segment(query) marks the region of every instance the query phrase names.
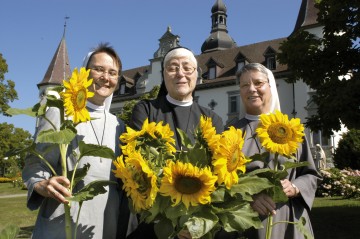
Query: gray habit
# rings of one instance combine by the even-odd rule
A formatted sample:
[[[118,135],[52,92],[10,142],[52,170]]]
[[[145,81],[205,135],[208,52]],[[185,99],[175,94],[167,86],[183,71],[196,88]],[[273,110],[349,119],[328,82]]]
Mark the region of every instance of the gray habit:
[[[28,200],[27,205],[29,209],[34,210],[40,207],[38,216],[32,238],[65,238],[64,229],[64,212],[63,205],[58,203],[55,199],[41,197],[34,189],[34,185],[41,180],[48,179],[53,176],[50,169],[36,157],[31,155],[27,157],[23,171],[23,179],[28,189]],[[83,203],[80,213],[77,238],[116,238],[118,217],[122,213],[118,211],[122,195],[118,185],[106,186],[107,193],[96,196],[92,199]],[[124,126],[123,122],[107,111],[89,109],[90,117],[96,119],[92,121],[92,125],[88,122],[78,124],[76,137],[69,146],[67,159],[68,169],[73,170],[76,160],[70,153],[74,149],[78,154],[78,141],[82,140],[86,143],[95,144],[101,144],[110,148],[114,151],[117,156],[120,154],[119,143],[119,136],[124,130]],[[114,167],[111,159],[88,156],[82,158],[79,165],[79,169],[88,162],[91,165],[87,174],[83,180],[74,189],[75,192],[94,180],[108,180],[117,181],[112,171]],[[47,152],[45,157],[50,163],[60,176],[61,174],[61,167],[59,157],[59,151],[56,144],[55,147],[48,144],[41,144],[37,146],[37,150],[41,152]],[[58,109],[50,108],[47,113],[48,118],[57,125],[59,125],[58,116]],[[74,223],[79,209],[79,204],[75,202],[71,202],[71,215]],[[37,132],[51,127],[44,119],[40,119]],[[106,115],[106,125],[105,122],[105,113]]]
[[[296,158],[301,161],[305,161],[309,163],[309,166],[296,168],[292,170],[288,170],[288,174],[287,178],[300,189],[300,195],[294,198],[289,198],[288,202],[277,204],[276,214],[273,218],[273,222],[282,221],[298,221],[300,217],[304,217],[306,220],[306,229],[313,234],[309,214],[314,200],[316,188],[321,181],[321,177],[316,170],[310,149],[305,139],[297,151]],[[246,156],[251,156],[257,153],[265,152],[260,143],[257,137],[253,137],[259,121],[251,121],[245,118],[243,118],[233,125],[233,126],[242,130],[246,135],[244,140],[243,151]],[[280,223],[273,226],[272,239],[297,239],[304,238],[302,234],[291,224],[285,223]],[[246,237],[250,239],[261,239],[265,238],[266,231],[267,217],[261,217],[264,228],[258,230],[252,229],[248,230],[245,234]],[[259,161],[249,162],[247,166],[247,172],[264,167],[264,163]],[[280,163],[285,161],[284,157],[279,157],[279,161]],[[273,168],[272,160],[268,166]],[[270,161],[274,155],[270,155]]]

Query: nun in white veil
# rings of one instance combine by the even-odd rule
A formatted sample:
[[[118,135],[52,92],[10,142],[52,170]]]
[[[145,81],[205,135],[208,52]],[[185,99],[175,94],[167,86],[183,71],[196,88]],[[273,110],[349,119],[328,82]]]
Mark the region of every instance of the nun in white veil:
[[[264,228],[258,230],[252,229],[246,231],[244,235],[246,238],[259,239],[265,238],[267,221],[269,213],[273,213],[273,222],[282,221],[297,221],[303,216],[306,220],[306,228],[311,234],[313,233],[309,216],[309,211],[312,206],[318,184],[320,183],[321,177],[316,170],[310,149],[305,139],[295,155],[298,161],[308,161],[308,166],[302,167],[288,171],[288,177],[281,181],[284,193],[288,196],[289,200],[285,203],[274,203],[272,199],[265,193],[261,193],[253,197],[254,201],[251,205],[254,210],[258,212],[262,221]],[[246,65],[235,74],[240,87],[240,94],[243,105],[246,112],[244,117],[236,122],[233,126],[242,130],[244,137],[243,153],[249,157],[255,154],[260,154],[266,151],[261,145],[256,135],[256,129],[258,125],[260,114],[270,114],[280,109],[279,97],[274,76],[272,72],[261,64],[257,63],[251,63]],[[295,228],[293,224],[283,223],[278,223],[272,233],[272,239],[285,238],[304,238],[302,234]],[[266,167],[274,168],[273,161],[274,155],[270,154],[266,163],[262,161],[253,161],[247,164],[246,169],[247,172]],[[280,156],[279,163],[284,163],[286,159]]]
[[[118,74],[121,70],[121,61],[114,49],[106,44],[99,44],[84,60],[83,65],[91,69],[89,77],[93,79],[93,83],[88,89],[94,92],[94,97],[88,99],[87,106],[91,120],[77,124],[76,129],[77,133],[74,139],[69,143],[66,157],[68,170],[73,170],[76,165],[80,168],[89,167],[85,176],[74,187],[72,193],[77,192],[96,180],[108,180],[118,182],[113,173],[114,166],[111,159],[94,156],[84,156],[78,161],[74,153],[79,154],[79,142],[83,141],[87,144],[105,146],[113,150],[116,157],[121,154],[119,137],[125,130],[125,124],[114,115],[109,112],[109,105],[105,101],[111,102],[111,97],[116,87]],[[24,183],[28,189],[28,196],[27,205],[30,210],[40,209],[38,215],[33,232],[32,238],[65,238],[64,209],[62,203],[67,203],[63,196],[71,196],[66,186],[71,184],[66,177],[54,175],[38,156],[31,155],[26,158],[22,174]],[[81,206],[77,203],[71,203],[71,215],[73,222],[78,221],[77,234],[79,238],[125,238],[127,229],[128,212],[120,209],[120,206],[126,197],[116,183],[106,187],[106,192],[82,203],[81,210],[78,219],[77,216]],[[56,172],[61,172],[60,151],[48,144],[38,144],[36,150],[42,154],[53,167]],[[51,106],[46,113],[47,119],[58,127],[60,126],[59,117],[59,111]],[[40,117],[38,132],[49,129],[53,126],[46,120]],[[118,227],[125,224],[125,228]]]

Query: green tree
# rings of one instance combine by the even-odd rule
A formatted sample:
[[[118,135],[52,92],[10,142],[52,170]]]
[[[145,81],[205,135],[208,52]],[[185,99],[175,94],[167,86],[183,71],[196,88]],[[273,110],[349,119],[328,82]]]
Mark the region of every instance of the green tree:
[[[323,28],[323,37],[319,38],[312,34],[306,31],[300,31],[290,36],[286,41],[281,44],[279,53],[277,56],[281,64],[287,64],[292,74],[289,78],[287,82],[294,82],[301,79],[312,88],[316,90],[316,94],[312,100],[318,105],[318,114],[307,119],[306,125],[315,131],[320,130],[326,135],[331,135],[333,130],[340,130],[341,123],[345,124],[348,128],[360,128],[360,68],[360,52],[359,48],[360,38],[360,1],[356,0],[317,0],[315,6],[319,9],[318,18],[318,22]]]
[[[19,155],[10,157],[4,160],[6,157],[6,153],[12,150],[29,147],[32,142],[31,136],[30,132],[26,131],[21,128],[17,128],[12,124],[4,123],[0,123],[0,168],[4,168],[4,166],[8,167],[9,166],[13,166],[19,170],[24,166],[24,161],[26,152],[24,152]]]
[[[13,81],[9,80],[5,81],[5,75],[8,71],[8,66],[5,59],[3,57],[1,53],[0,54],[0,113],[6,116],[10,116],[4,112],[10,108],[9,103],[9,102],[13,102],[15,99],[19,99],[17,93],[15,89],[15,84]]]
[[[154,86],[152,90],[150,92],[146,93],[136,100],[132,100],[125,102],[124,107],[123,105],[122,113],[117,116],[122,119],[126,125],[127,124],[128,124],[131,117],[132,111],[136,103],[144,99],[152,99],[156,97],[159,91],[160,87],[161,86]]]
[[[334,155],[334,163],[337,168],[341,169],[348,168],[360,170],[360,130],[351,129],[346,133],[345,133],[339,143]]]

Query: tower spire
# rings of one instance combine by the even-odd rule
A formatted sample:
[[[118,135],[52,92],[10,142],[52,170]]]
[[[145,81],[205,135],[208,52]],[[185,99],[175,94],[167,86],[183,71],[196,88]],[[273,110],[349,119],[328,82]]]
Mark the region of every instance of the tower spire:
[[[64,19],[65,19],[64,22],[64,28],[63,37],[65,38],[66,29],[67,25],[67,20],[71,17],[65,16]]]

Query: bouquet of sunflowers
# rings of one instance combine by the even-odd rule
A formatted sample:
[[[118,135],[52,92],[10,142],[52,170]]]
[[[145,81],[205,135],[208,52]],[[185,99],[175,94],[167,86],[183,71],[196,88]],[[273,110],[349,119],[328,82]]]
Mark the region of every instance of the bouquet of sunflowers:
[[[201,116],[200,123],[194,131],[195,142],[193,144],[186,134],[178,129],[179,134],[181,135],[183,150],[177,152],[174,146],[175,141],[172,136],[174,135],[168,124],[149,122],[145,120],[141,130],[137,131],[127,127],[127,132],[120,137],[123,144],[121,146],[123,154],[114,163],[116,167],[115,176],[123,180],[123,188],[130,198],[129,205],[132,212],[139,214],[141,221],[148,223],[155,222],[155,232],[159,238],[170,238],[175,236],[183,229],[187,229],[193,238],[213,238],[216,232],[222,228],[227,232],[236,231],[241,232],[251,227],[258,228],[262,227],[258,214],[249,206],[253,195],[275,186],[267,178],[246,174],[246,164],[252,161],[243,154],[242,149],[244,142],[242,131],[231,127],[221,134],[217,134],[210,118]]]

